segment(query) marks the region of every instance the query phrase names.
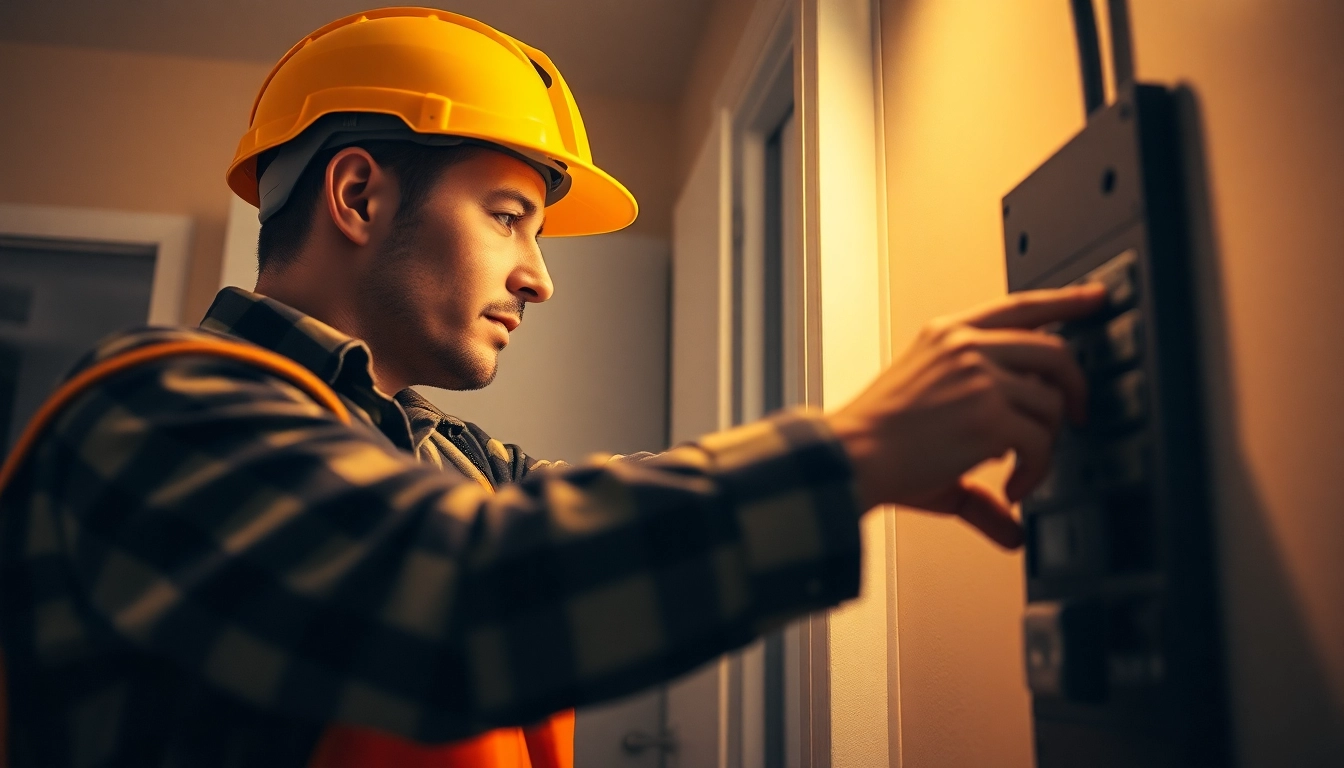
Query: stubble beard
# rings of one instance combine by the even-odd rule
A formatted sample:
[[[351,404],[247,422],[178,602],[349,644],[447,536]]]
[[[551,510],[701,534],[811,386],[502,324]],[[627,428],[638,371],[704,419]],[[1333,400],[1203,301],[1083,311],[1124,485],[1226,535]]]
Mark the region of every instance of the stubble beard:
[[[405,356],[404,368],[419,374],[412,383],[459,391],[480,390],[493,382],[498,372],[498,353],[493,351],[484,355],[473,351],[463,329],[459,329],[456,338],[439,339],[430,337],[422,326],[422,320],[407,296],[422,295],[412,288],[420,278],[416,273],[419,263],[416,259],[419,226],[418,215],[404,221],[395,223],[393,233],[384,244],[378,255],[378,266],[363,284],[363,306],[379,314],[378,326],[388,337],[379,346]]]

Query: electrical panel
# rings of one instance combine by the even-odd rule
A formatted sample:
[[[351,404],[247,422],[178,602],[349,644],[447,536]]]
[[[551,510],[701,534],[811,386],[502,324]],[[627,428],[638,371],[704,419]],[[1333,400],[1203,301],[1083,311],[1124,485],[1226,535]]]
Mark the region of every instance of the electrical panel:
[[[1023,619],[1027,678],[1032,695],[1037,761],[1040,768],[1212,766],[1229,764],[1213,527],[1202,463],[1197,341],[1187,196],[1177,98],[1167,88],[1121,81],[1113,104],[1101,106],[1099,90],[1088,94],[1089,118],[1085,129],[1004,198],[1002,211],[1009,288],[1014,291],[1096,281],[1108,287],[1108,306],[1097,316],[1057,327],[1089,379],[1089,419],[1083,427],[1065,427],[1057,443],[1051,475],[1021,505],[1026,533],[1027,602]]]

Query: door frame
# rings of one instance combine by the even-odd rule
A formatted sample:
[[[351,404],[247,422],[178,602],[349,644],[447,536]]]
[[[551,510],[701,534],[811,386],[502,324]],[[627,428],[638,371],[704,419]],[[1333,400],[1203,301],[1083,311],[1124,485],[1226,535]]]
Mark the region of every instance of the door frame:
[[[882,108],[879,0],[800,0],[800,21],[796,40],[799,89],[798,112],[803,140],[803,246],[810,286],[814,286],[818,322],[808,324],[819,353],[820,390],[814,400],[809,385],[808,402],[831,410],[850,400],[892,360],[885,188],[884,117]],[[864,553],[859,597],[826,614],[826,626],[812,625],[809,632],[824,639],[825,658],[816,649],[814,666],[826,668],[824,685],[815,671],[813,689],[826,691],[827,728],[814,728],[826,741],[813,745],[811,768],[854,765],[901,765],[894,508],[872,511],[862,520]]]
[[[193,226],[192,218],[179,215],[54,206],[0,204],[0,235],[58,241],[85,241],[91,244],[110,244],[152,247],[156,253],[147,322],[154,325],[177,325],[181,323]]]
[[[732,424],[736,404],[734,275],[743,227],[734,181],[742,159],[742,136],[781,57],[792,57],[794,113],[801,144],[802,339],[803,402],[813,408],[833,408],[851,397],[890,360],[890,343],[880,76],[878,0],[758,0],[711,106],[714,122],[678,204],[678,219],[685,207],[686,241],[676,242],[682,227],[674,226],[674,272],[683,258],[695,262],[702,290],[674,301],[675,310],[713,318],[714,333],[693,340],[714,346],[697,364],[717,368],[693,372],[712,389],[679,403],[676,385],[671,389],[674,435],[691,426],[726,428]],[[893,512],[886,510],[868,515],[864,523],[863,597],[835,611],[815,614],[793,626],[797,651],[797,720],[801,768],[828,768],[832,765],[899,765],[899,687],[897,671]],[[717,768],[743,767],[742,667],[729,655],[696,676],[684,689],[695,688],[716,723],[715,749],[695,749],[697,755],[717,754]],[[674,381],[693,374],[674,372]]]

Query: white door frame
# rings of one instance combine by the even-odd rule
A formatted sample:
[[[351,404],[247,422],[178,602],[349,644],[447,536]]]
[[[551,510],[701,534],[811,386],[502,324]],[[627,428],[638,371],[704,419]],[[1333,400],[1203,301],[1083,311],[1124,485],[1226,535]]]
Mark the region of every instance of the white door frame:
[[[70,207],[0,204],[0,235],[60,241],[77,241],[153,247],[156,252],[147,323],[157,325],[177,325],[181,323],[193,224],[192,219],[186,216]]]
[[[878,373],[891,357],[880,79],[880,29],[877,0],[801,0],[796,42],[799,89],[798,110],[803,140],[803,240],[810,299],[820,321],[807,326],[821,360],[808,371],[820,371],[820,389],[815,399],[810,385],[807,401],[832,410],[849,400]],[[822,729],[814,716],[812,732],[826,735],[813,746],[811,768],[859,766],[899,766],[901,761],[894,553],[894,513],[890,508],[869,514],[863,522],[864,550],[861,597],[828,614],[824,629],[813,620],[812,636],[825,638],[825,659],[815,649],[813,666],[826,668],[826,682],[814,670],[813,691],[827,691],[828,727]]]
[[[677,209],[686,211],[685,242],[674,243],[674,260],[693,259],[701,276],[717,273],[714,289],[674,300],[677,309],[715,318],[715,333],[680,342],[687,345],[717,344],[698,364],[714,361],[715,371],[695,370],[696,379],[713,381],[716,397],[706,392],[679,406],[675,380],[692,374],[674,372],[673,424],[729,427],[733,413],[733,263],[739,243],[735,242],[734,171],[742,160],[741,120],[755,108],[783,49],[794,65],[794,111],[802,146],[803,339],[803,402],[815,408],[834,408],[853,395],[890,360],[884,185],[878,47],[877,0],[758,0],[711,107],[716,120],[697,164],[700,179],[684,190]],[[794,629],[799,658],[797,735],[801,743],[801,768],[899,765],[899,708],[895,626],[894,523],[890,510],[869,515],[864,524],[865,550],[862,597],[838,610],[810,617]],[[740,670],[724,659],[712,669],[715,685],[695,684],[704,696],[717,689],[717,699],[703,704],[717,712],[717,768],[738,768],[744,761]],[[703,409],[712,402],[714,414],[679,412],[687,404]]]

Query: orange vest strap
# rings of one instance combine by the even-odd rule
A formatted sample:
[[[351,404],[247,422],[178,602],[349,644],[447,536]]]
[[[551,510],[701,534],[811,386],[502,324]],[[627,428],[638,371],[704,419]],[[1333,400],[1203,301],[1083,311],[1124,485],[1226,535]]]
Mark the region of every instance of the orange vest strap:
[[[16,442],[0,471],[0,494],[5,490],[25,458],[45,430],[63,409],[92,386],[118,373],[148,362],[170,357],[192,355],[217,356],[250,364],[288,380],[333,413],[345,424],[349,424],[351,417],[345,405],[329,386],[306,368],[288,357],[253,345],[224,341],[188,340],[150,344],[113,356],[87,368],[63,384],[39,409]]]

